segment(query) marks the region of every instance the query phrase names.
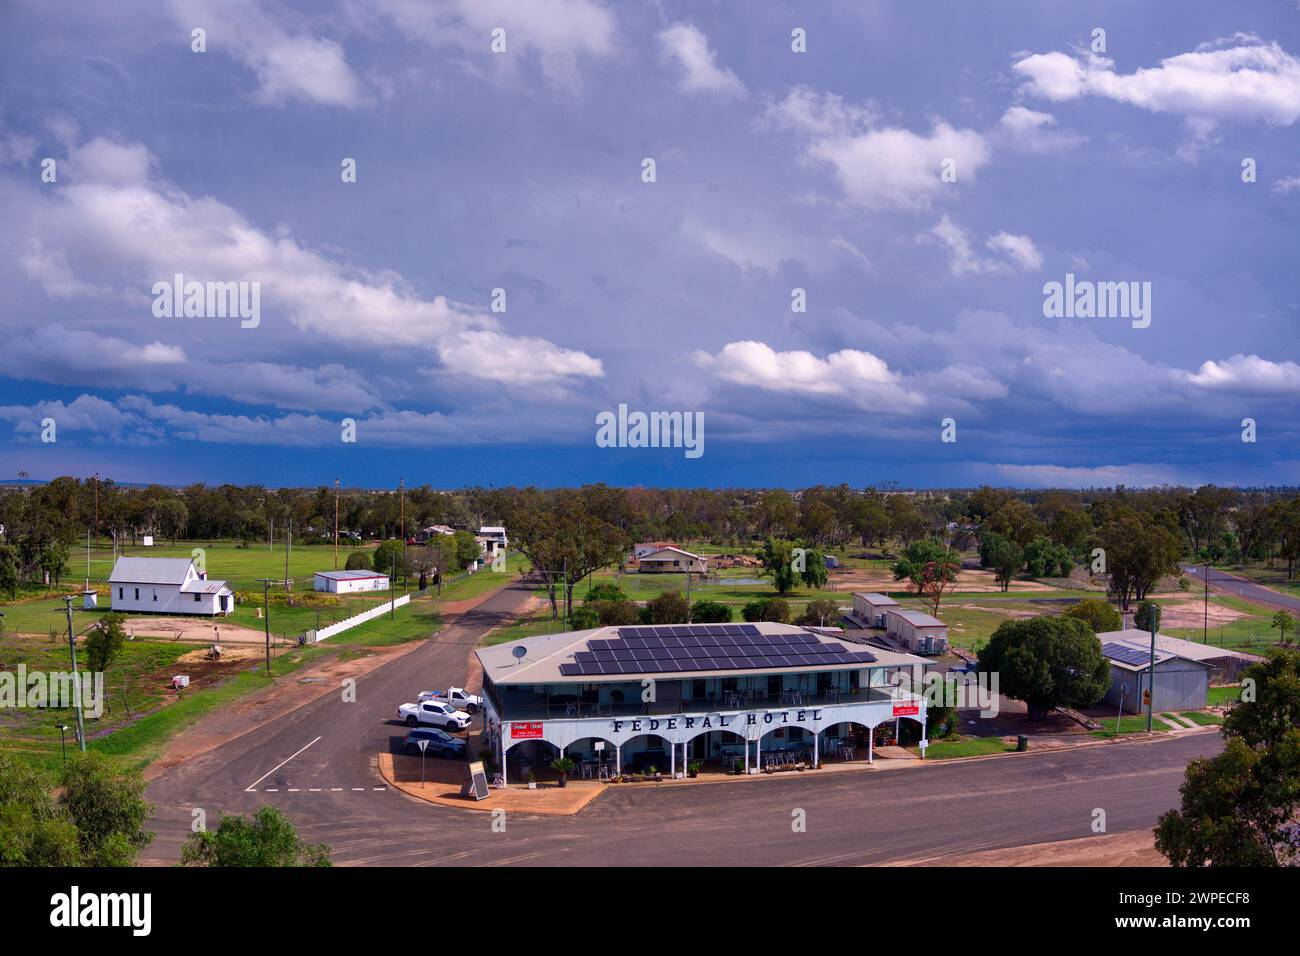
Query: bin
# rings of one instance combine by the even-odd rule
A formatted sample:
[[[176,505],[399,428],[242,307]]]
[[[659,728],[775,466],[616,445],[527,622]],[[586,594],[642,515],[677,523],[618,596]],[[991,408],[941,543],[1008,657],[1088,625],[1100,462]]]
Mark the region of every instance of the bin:
[[[1017,740],[1017,746],[1016,748],[1017,752],[1024,752],[1028,750],[1029,744],[1029,738],[1025,735],[1018,735]]]

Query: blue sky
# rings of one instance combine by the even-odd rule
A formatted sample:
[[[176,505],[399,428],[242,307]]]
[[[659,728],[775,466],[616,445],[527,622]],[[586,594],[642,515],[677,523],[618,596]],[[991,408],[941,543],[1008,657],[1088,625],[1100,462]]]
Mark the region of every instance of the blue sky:
[[[1295,2],[1089,4],[600,2],[596,0],[331,0],[310,4],[201,0],[84,5],[17,0],[0,10],[0,290],[0,477],[106,474],[124,481],[393,485],[399,477],[430,484],[868,485],[1300,484],[1300,269],[1300,10]],[[681,449],[596,447],[596,415],[618,407],[704,414],[705,454],[688,460]],[[1084,281],[1150,283],[1151,320],[1044,317],[1044,285],[1069,273]],[[261,320],[155,316],[153,285],[178,273],[193,281],[258,283]],[[339,440],[345,418],[356,420],[356,443]],[[356,160],[357,182],[342,182],[343,159]],[[791,311],[794,288],[806,290],[807,311]],[[956,421],[956,442],[941,441],[942,420]],[[1256,420],[1256,442],[1241,441],[1245,417]],[[191,50],[193,29],[205,30],[206,53]],[[791,50],[794,29],[806,31],[806,53]],[[41,441],[43,420],[55,420],[57,441]],[[642,182],[643,159],[655,159],[655,182]],[[493,289],[505,289],[505,312],[491,310]],[[54,159],[55,182],[42,182],[43,159]]]

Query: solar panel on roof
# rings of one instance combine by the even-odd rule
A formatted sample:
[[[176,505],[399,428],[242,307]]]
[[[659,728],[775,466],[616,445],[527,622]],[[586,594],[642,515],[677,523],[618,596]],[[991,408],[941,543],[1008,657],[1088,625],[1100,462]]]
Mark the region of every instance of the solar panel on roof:
[[[1130,665],[1149,664],[1151,657],[1149,650],[1141,650],[1117,643],[1108,643],[1103,645],[1102,650],[1104,657]]]

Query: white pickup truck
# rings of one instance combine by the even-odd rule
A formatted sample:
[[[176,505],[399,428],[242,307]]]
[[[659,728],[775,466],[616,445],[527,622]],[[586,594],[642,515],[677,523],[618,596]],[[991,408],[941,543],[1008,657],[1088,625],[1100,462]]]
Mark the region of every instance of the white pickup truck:
[[[399,717],[409,726],[413,727],[422,724],[432,725],[451,732],[459,731],[468,727],[472,719],[469,714],[442,700],[425,700],[412,703],[405,703],[398,708]]]
[[[463,688],[453,686],[443,690],[434,690],[421,692],[418,696],[418,701],[438,700],[446,702],[467,712],[472,715],[478,712],[482,707],[483,702],[481,697],[469,693]]]

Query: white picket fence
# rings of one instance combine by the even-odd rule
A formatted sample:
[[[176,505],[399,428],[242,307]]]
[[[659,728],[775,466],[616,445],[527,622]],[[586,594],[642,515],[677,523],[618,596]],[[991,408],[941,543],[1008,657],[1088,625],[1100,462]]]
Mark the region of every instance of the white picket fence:
[[[409,603],[411,598],[409,594],[397,598],[391,602],[386,602],[318,630],[310,630],[306,632],[306,639],[308,643],[319,642],[337,634],[350,629],[389,612],[390,608],[401,607]]]

